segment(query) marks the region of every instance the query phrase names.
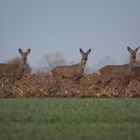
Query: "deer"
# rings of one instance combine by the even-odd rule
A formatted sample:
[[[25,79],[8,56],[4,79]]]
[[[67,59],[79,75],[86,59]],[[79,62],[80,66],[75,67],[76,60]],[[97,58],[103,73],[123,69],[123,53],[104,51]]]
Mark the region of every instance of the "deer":
[[[132,79],[136,80],[140,82],[140,66],[137,66],[133,68],[133,72]]]
[[[130,59],[129,64],[117,65],[109,65],[102,67],[104,68],[99,69],[98,73],[104,81],[103,87],[106,87],[113,79],[124,80],[128,80],[129,83],[130,78],[135,77],[134,75],[136,75],[135,73],[139,74],[138,73],[138,71],[139,70],[135,70],[135,68],[136,56],[137,52],[140,47],[135,48],[137,49],[131,49],[128,45],[127,47],[128,52],[129,50],[130,55]],[[136,71],[137,71],[136,73],[135,71]]]
[[[16,64],[10,64],[0,63],[0,79],[3,78],[8,78],[11,82],[13,85],[16,80],[17,80],[17,81],[22,78],[23,75],[25,70],[27,61],[27,57],[31,50],[29,49],[25,52],[21,51],[23,50],[19,48],[19,52],[21,55],[21,57],[20,61]]]
[[[90,54],[91,50],[92,49],[88,49],[85,53],[81,48],[79,50],[82,56],[80,63],[72,65],[58,66],[57,66],[50,71],[51,78],[52,76],[55,80],[59,80],[64,78],[65,79],[73,79],[73,80],[78,82],[83,76],[85,67],[88,59],[88,55]]]

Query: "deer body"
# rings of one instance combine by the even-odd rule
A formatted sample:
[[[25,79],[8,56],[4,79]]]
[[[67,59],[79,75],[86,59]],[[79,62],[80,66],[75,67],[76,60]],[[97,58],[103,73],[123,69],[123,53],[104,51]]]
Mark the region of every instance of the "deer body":
[[[88,56],[91,51],[91,49],[89,49],[85,54],[81,48],[80,50],[81,55],[82,53],[82,58],[80,63],[78,64],[66,66],[58,66],[53,69],[50,73],[51,74],[53,78],[57,79],[57,80],[61,78],[70,79],[79,80],[83,75],[86,63],[88,59]]]
[[[109,65],[105,66],[99,70],[100,75],[104,82],[103,87],[104,87],[110,83],[113,79],[122,80],[127,77],[127,71],[129,67],[129,64],[125,64],[123,65]]]
[[[133,73],[132,78],[136,80],[140,81],[140,66],[137,66],[133,68]]]
[[[69,66],[59,66],[53,69],[51,72],[53,76],[53,77],[58,78],[65,78],[78,80],[79,79],[83,76],[85,65],[85,64],[80,63],[78,64],[77,64]]]
[[[0,67],[0,78],[9,78],[13,84],[15,81],[15,80],[19,80],[23,75],[25,68],[27,60],[27,56],[30,52],[30,49],[29,49],[25,52],[24,52],[20,49],[19,48],[19,52],[22,56],[21,61],[20,59],[19,63],[15,64],[2,64],[1,62]]]
[[[134,50],[133,50],[129,47],[127,48],[130,53],[130,62],[129,64],[119,65],[109,65],[105,66],[99,70],[99,73],[102,79],[105,81],[103,87],[104,87],[110,83],[113,79],[122,80],[127,79],[129,77],[133,77],[135,72],[135,70],[133,69],[135,69],[136,53],[138,51],[139,47]]]
[[[129,67],[129,64],[125,64],[123,65],[109,65],[105,66],[99,70],[99,72],[102,78],[105,79],[108,77],[115,77],[113,78],[117,77],[116,78],[118,77],[118,73],[117,75],[118,72],[121,78],[122,76],[126,75],[126,72]]]

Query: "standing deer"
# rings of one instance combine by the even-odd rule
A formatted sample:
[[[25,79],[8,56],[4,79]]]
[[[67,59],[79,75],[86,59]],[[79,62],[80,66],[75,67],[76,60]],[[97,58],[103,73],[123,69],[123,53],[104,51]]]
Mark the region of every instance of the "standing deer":
[[[119,65],[109,65],[102,67],[104,68],[99,69],[99,73],[101,77],[104,81],[103,87],[104,87],[110,83],[113,79],[124,80],[124,79],[127,80],[127,78],[133,76],[135,72],[134,73],[136,58],[136,54],[138,50],[140,47],[138,47],[135,49],[134,50],[129,47],[127,47],[127,49],[130,53],[130,60],[129,64]]]
[[[133,68],[133,73],[132,78],[139,81],[140,83],[140,66],[137,66]]]
[[[137,52],[140,47],[138,47],[135,49],[134,50],[132,49],[128,46],[127,48],[130,53],[130,56],[129,67],[127,71],[127,76],[128,76],[132,77],[134,74],[134,70],[136,66],[136,58]]]
[[[22,49],[19,49],[19,53],[21,54],[21,58],[19,62],[16,64],[5,64],[1,63],[0,66],[0,78],[4,78],[2,77],[6,78],[6,77],[10,79],[13,84],[15,81],[20,79],[23,75],[25,70],[27,59],[28,54],[30,53],[30,49],[29,49],[25,52],[22,51]]]
[[[87,52],[84,52],[80,47],[80,50],[79,50],[82,56],[82,58],[80,62],[80,63],[74,65],[64,66],[58,66],[51,70],[50,74],[54,79],[58,80],[62,78],[68,79],[72,79],[76,81],[80,81],[78,80],[81,79],[83,76],[84,71],[85,67],[86,64],[88,59],[88,55],[90,54],[91,50],[90,48]]]

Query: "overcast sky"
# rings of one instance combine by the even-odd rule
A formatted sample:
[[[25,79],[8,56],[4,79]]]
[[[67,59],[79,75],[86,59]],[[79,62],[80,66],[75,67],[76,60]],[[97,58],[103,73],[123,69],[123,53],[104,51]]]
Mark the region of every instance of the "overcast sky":
[[[39,66],[44,57],[45,53],[54,52],[54,51],[61,52],[68,62],[74,61],[78,63],[81,57],[79,52],[79,48],[82,48],[84,51],[90,48],[93,50],[89,56],[88,64],[91,66],[97,65],[97,63],[103,60],[107,57],[109,57],[108,63],[115,62],[119,64],[125,63],[128,56],[127,46],[134,48],[140,45],[140,0],[0,0],[0,62],[3,62],[9,59],[14,57],[19,56],[18,49],[21,48],[24,50],[31,48],[31,53],[28,60],[32,66]]]

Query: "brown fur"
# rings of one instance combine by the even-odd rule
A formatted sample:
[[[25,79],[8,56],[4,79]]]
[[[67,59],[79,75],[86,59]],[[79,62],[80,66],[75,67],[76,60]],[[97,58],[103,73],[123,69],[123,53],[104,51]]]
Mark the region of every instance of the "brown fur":
[[[109,65],[102,67],[104,68],[99,69],[99,73],[104,82],[103,87],[104,87],[110,83],[113,79],[122,80],[126,80],[134,75],[134,70],[136,59],[136,52],[138,51],[139,47],[138,47],[134,50],[133,50],[129,47],[127,47],[127,48],[130,53],[130,62],[129,64],[119,65]],[[136,73],[138,73],[137,71]]]
[[[69,78],[67,79],[79,80],[83,75],[85,66],[88,59],[88,56],[91,51],[91,49],[89,49],[86,53],[82,51],[84,50],[80,49],[80,53],[82,54],[82,58],[80,63],[78,64],[66,66],[58,66],[53,69],[52,68],[51,74],[54,79],[59,80],[61,78],[67,78],[65,79]]]
[[[13,84],[15,81],[15,80],[19,80],[23,75],[24,72],[27,59],[27,55],[30,53],[30,49],[29,49],[25,52],[24,52],[20,49],[19,48],[19,52],[22,56],[21,61],[20,59],[19,63],[15,64],[5,64],[1,63],[0,66],[0,78],[9,78]]]

